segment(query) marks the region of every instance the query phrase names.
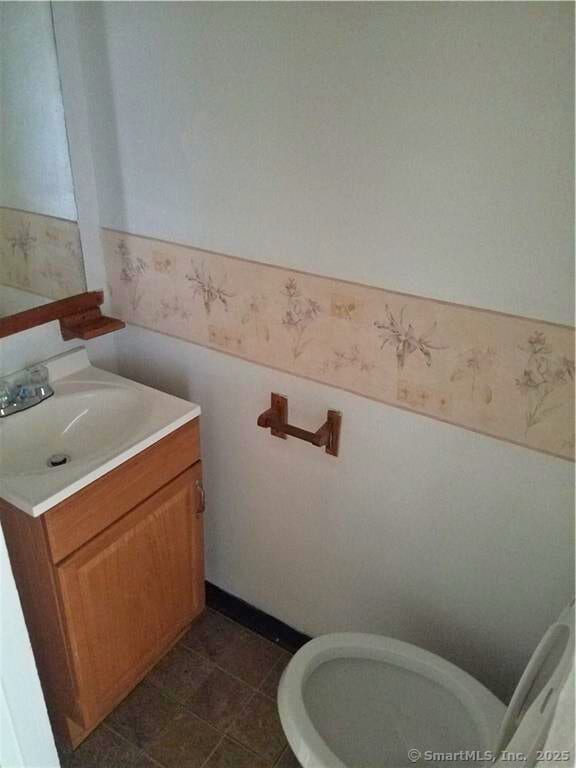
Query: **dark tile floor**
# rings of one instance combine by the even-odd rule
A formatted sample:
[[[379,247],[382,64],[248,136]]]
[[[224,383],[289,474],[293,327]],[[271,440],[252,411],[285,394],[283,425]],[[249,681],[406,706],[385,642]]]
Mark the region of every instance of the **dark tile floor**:
[[[62,768],[298,768],[298,763],[287,746],[277,712],[276,693],[280,676],[291,656],[288,652],[208,608],[175,647],[158,664],[145,679],[74,752],[61,755]]]

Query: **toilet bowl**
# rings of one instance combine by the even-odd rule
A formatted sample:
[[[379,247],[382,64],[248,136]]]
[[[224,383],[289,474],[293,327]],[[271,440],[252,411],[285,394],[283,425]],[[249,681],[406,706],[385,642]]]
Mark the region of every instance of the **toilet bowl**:
[[[281,723],[292,750],[303,768],[398,768],[415,764],[431,766],[447,763],[465,765],[488,765],[492,755],[499,755],[505,750],[521,752],[524,758],[517,763],[527,768],[535,762],[549,729],[557,696],[569,671],[573,652],[574,606],[573,602],[547,631],[528,664],[508,708],[469,674],[434,654],[401,641],[376,635],[351,633],[331,634],[314,639],[297,652],[285,670],[278,690],[278,704]],[[515,765],[506,753],[501,765]]]

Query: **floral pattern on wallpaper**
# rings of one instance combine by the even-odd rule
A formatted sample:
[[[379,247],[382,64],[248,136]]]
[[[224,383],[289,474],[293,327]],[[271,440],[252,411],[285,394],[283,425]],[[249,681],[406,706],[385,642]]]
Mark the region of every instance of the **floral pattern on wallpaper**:
[[[516,380],[517,387],[525,397],[526,403],[526,432],[539,424],[553,416],[554,412],[562,408],[567,396],[573,395],[573,390],[575,366],[574,359],[556,355],[553,345],[548,343],[545,334],[538,330],[528,338],[526,345],[519,348],[526,353],[526,363],[521,377]]]
[[[48,216],[5,208],[0,208],[0,283],[15,288],[56,300],[86,291],[86,284],[79,232],[77,223]]]
[[[419,413],[564,458],[574,458],[574,328],[407,295],[293,271],[179,245],[103,229],[102,233],[114,313],[127,321]]]

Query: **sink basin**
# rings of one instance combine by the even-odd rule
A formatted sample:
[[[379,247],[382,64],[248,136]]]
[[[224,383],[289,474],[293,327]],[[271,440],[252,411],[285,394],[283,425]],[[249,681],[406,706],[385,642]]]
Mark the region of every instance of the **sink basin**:
[[[55,394],[36,406],[0,420],[0,497],[32,515],[37,516],[200,414],[200,408],[194,404],[91,366],[88,361],[85,350],[81,349],[46,362]]]
[[[133,440],[140,430],[146,414],[146,398],[137,390],[112,384],[73,382],[62,382],[50,399],[29,410],[18,413],[6,418],[1,428],[2,439],[0,465],[0,478],[52,473],[72,462],[85,464],[98,457],[103,459],[119,451]],[[67,457],[64,464],[53,466],[49,464],[50,458],[56,455]]]

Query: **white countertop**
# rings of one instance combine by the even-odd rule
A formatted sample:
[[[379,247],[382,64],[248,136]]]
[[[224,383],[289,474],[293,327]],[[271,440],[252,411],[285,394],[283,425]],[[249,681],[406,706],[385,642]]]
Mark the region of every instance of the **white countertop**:
[[[0,497],[33,517],[40,515],[185,424],[197,418],[202,413],[198,405],[92,366],[88,359],[85,348],[81,347],[45,362],[55,394],[43,402],[25,411],[0,419]],[[50,469],[44,460],[55,450],[71,454],[70,464]],[[64,427],[55,432],[45,428],[55,420]],[[99,397],[107,397],[110,392],[113,396],[100,402]]]

